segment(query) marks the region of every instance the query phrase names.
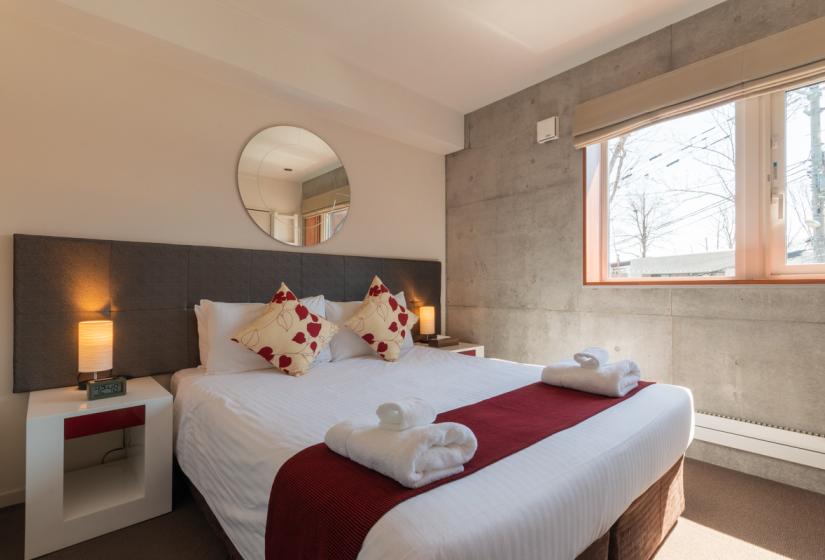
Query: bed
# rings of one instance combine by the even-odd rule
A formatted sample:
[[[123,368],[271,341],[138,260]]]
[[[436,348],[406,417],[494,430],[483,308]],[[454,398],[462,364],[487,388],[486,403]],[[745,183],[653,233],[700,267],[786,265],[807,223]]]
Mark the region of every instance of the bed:
[[[627,400],[567,430],[554,435],[472,475],[426,492],[393,508],[369,532],[359,556],[363,559],[575,558],[610,530],[636,499],[653,487],[679,461],[692,438],[692,398],[685,388],[657,383]],[[412,395],[424,397],[440,411],[455,409],[538,381],[541,367],[472,357],[416,346],[400,362],[388,363],[371,356],[319,364],[303,377],[296,378],[265,371],[208,375],[196,368],[179,371],[171,378],[175,399],[175,448],[179,465],[203,499],[238,553],[245,559],[264,559],[264,536],[270,488],[279,467],[296,453],[323,440],[325,430],[338,421],[373,411],[380,402]]]
[[[24,392],[74,385],[77,374],[77,321],[111,317],[116,327],[114,374],[138,377],[174,372],[176,459],[234,552],[247,559],[262,559],[269,492],[279,467],[296,453],[321,441],[327,428],[340,420],[375,409],[380,402],[407,396],[422,396],[443,412],[537,382],[540,367],[471,357],[417,347],[394,365],[369,356],[318,364],[304,377],[294,378],[268,371],[208,375],[197,369],[200,342],[194,308],[202,299],[224,302],[264,302],[272,296],[273,278],[285,280],[299,295],[324,294],[329,301],[359,301],[375,273],[395,290],[404,291],[411,306],[436,304],[436,328],[439,332],[442,268],[438,261],[348,256],[25,235],[14,235],[14,392]],[[692,436],[692,401],[687,389],[657,383],[603,412],[466,477],[447,483],[399,504],[380,519],[366,537],[359,557],[366,559],[473,558],[648,559],[683,509],[680,462]]]

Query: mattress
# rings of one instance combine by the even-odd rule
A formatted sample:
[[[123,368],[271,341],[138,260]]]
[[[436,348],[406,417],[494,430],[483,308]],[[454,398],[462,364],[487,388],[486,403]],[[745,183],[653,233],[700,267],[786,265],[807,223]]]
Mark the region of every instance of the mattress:
[[[657,383],[627,400],[571,428],[551,436],[476,473],[417,496],[396,506],[376,523],[365,540],[359,559],[572,559],[609,529],[631,502],[667,471],[685,451],[693,436],[693,408],[691,392],[681,387]],[[322,441],[325,431],[338,421],[371,413],[381,402],[416,395],[430,401],[440,413],[536,382],[540,376],[540,367],[416,347],[397,363],[388,363],[370,356],[316,365],[307,375],[296,378],[267,371],[208,375],[199,370],[185,370],[174,374],[176,453],[180,466],[202,495],[238,551],[247,559],[264,559],[264,535],[269,494],[277,469],[298,451]]]

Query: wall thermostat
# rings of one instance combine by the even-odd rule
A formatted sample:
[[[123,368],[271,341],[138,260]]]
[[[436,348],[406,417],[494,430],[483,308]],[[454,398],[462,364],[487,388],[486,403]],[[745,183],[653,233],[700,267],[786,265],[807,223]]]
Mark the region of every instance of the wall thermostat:
[[[538,122],[537,125],[537,142],[541,144],[558,139],[559,135],[558,122],[558,116],[553,116]]]

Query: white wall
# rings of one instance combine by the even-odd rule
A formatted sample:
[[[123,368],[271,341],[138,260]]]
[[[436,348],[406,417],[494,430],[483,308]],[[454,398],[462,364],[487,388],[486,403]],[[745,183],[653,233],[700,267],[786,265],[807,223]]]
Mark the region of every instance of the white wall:
[[[300,213],[303,201],[302,186],[301,182],[291,182],[263,176],[259,177],[243,174],[238,174],[239,191],[245,206],[249,208],[273,210],[280,213],[289,214]]]
[[[188,0],[150,0],[128,1],[96,0],[61,0],[63,5],[54,6],[52,0],[48,8],[62,19],[79,19],[88,13],[164,40],[215,60],[223,61],[257,76],[281,94],[319,107],[341,121],[429,150],[446,154],[462,148],[464,135],[463,114],[374,73],[367,68],[349,63],[334,50],[324,48],[313,37],[302,34],[280,19],[279,2],[271,2],[271,16],[263,15],[266,10],[244,9],[247,2]],[[11,0],[20,4],[45,4],[44,0]],[[119,33],[115,41],[121,43],[124,38]]]
[[[324,138],[345,163],[352,187],[352,210],[342,232],[314,250],[325,253],[436,259],[445,261],[444,157],[334,122],[306,107],[277,99],[239,82],[217,62],[213,72],[204,72],[204,64],[192,74],[172,57],[151,57],[152,49],[110,48],[65,28],[43,25],[40,19],[9,13],[0,18],[0,245],[0,427],[0,506],[19,497],[24,483],[24,431],[26,395],[12,395],[12,233],[22,233],[264,249],[295,250],[270,239],[247,216],[236,189],[236,164],[243,146],[259,129],[276,124],[301,124]]]

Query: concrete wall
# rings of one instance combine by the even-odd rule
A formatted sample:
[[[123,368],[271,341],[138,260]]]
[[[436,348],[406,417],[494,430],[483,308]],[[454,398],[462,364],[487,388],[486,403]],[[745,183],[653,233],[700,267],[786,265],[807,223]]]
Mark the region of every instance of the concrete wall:
[[[692,389],[699,409],[825,434],[825,286],[668,288],[582,287],[582,156],[571,144],[572,108],[578,103],[668,71],[825,14],[823,0],[731,0],[465,116],[466,148],[447,157],[447,293],[449,333],[484,345],[491,356],[541,364],[568,357],[574,349],[591,344],[603,345],[620,357],[633,357],[640,363],[647,378],[684,385]],[[777,462],[697,443],[694,456],[825,492],[825,472],[793,466],[777,468]],[[553,115],[561,117],[561,139],[543,146],[535,142],[535,122]]]
[[[304,198],[308,198],[320,195],[335,189],[349,186],[349,179],[344,167],[342,166],[337,168],[304,182],[302,188]]]
[[[26,395],[12,393],[12,233],[20,233],[264,249],[444,260],[444,157],[343,124],[309,106],[277,97],[231,68],[87,15],[82,22],[53,13],[61,3],[0,3],[0,295],[0,506],[23,499]],[[249,219],[236,188],[236,169],[242,148],[258,130],[279,123],[299,124],[320,134],[345,161],[352,184],[353,208],[341,233],[317,248],[296,248],[273,241]]]
[[[302,183],[302,194],[303,198],[301,210],[304,214],[331,207],[335,205],[348,204],[351,198],[349,179],[345,168],[342,166]]]

